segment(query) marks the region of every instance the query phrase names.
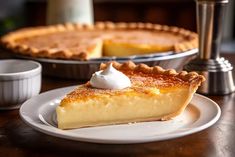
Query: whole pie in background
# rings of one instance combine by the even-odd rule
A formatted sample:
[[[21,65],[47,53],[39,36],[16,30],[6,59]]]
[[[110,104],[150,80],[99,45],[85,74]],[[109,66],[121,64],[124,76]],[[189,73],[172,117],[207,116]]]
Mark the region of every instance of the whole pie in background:
[[[120,57],[134,55],[139,55],[162,52],[172,51],[175,53],[186,51],[198,47],[198,38],[196,33],[180,28],[148,23],[123,23],[101,22],[97,22],[96,24],[92,25],[72,24],[72,23],[61,25],[27,28],[12,32],[6,35],[1,38],[1,44],[4,48],[13,52],[34,57],[52,58],[59,59],[86,60],[93,58],[98,58],[104,56],[115,56]]]

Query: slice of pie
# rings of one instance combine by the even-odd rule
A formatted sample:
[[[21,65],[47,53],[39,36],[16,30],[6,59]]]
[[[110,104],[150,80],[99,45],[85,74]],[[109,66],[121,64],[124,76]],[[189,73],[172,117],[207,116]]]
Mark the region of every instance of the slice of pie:
[[[173,118],[182,113],[192,98],[199,85],[204,81],[204,77],[194,72],[188,73],[184,71],[178,73],[174,70],[165,70],[158,66],[152,67],[142,64],[137,65],[132,62],[128,62],[121,64],[116,62],[112,62],[114,68],[125,74],[130,80],[132,85],[130,87],[119,90],[101,89],[93,88],[89,82],[78,87],[64,98],[56,109],[58,124],[59,129],[68,129],[85,127],[105,125],[147,121],[162,120],[168,120]],[[101,69],[105,69],[109,63],[105,64],[101,64]]]
[[[195,48],[197,48],[197,43],[198,39],[197,34],[181,28],[158,25],[159,24],[143,23],[122,23],[102,22],[98,22],[93,25],[71,24],[39,27],[22,29],[8,34],[1,38],[1,45],[5,48],[14,52],[35,57],[53,58],[60,59],[66,59],[85,60],[105,56],[125,56],[145,54],[169,51],[180,52]]]

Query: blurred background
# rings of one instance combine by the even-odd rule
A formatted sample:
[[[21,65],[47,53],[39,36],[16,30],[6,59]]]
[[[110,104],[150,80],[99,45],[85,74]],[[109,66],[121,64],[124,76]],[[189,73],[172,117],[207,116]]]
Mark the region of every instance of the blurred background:
[[[81,14],[84,12],[76,12],[76,9],[90,10],[89,15],[92,21],[102,21],[125,22],[148,22],[182,27],[196,32],[196,4],[194,0],[94,0],[80,0],[80,2],[75,0],[1,0],[0,9],[0,36],[10,31],[18,29],[18,28],[34,26],[47,25],[48,23],[48,18],[52,12],[51,8],[60,7],[58,3],[59,1],[64,4],[62,7],[70,7],[69,11],[70,15],[77,13]],[[234,0],[230,0],[226,13],[224,26],[222,51],[229,52],[235,52],[235,10],[235,5]],[[87,1],[90,1],[90,6],[86,6],[81,3],[87,3]],[[67,4],[71,2],[70,6]],[[73,19],[72,22],[77,21]],[[66,10],[68,16],[68,9],[67,11]]]

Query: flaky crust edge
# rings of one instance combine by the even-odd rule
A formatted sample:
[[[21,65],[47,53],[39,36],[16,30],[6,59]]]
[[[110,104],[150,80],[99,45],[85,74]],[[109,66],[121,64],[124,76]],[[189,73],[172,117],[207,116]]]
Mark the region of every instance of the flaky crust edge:
[[[62,32],[70,30],[110,30],[114,29],[121,30],[129,30],[127,29],[136,30],[148,30],[155,31],[172,32],[172,33],[181,35],[188,40],[186,40],[180,43],[174,44],[173,48],[176,53],[199,47],[198,46],[198,37],[196,33],[180,28],[171,26],[163,25],[148,23],[128,23],[122,22],[118,23],[108,22],[98,22],[93,25],[74,23],[70,23],[55,25],[21,29],[10,33],[4,36],[0,39],[0,43],[3,47],[12,51],[16,53],[24,54],[25,55],[29,55],[33,57],[47,57],[51,58],[70,59],[74,59],[85,60],[89,59],[89,52],[81,52],[75,55],[71,52],[67,50],[62,50],[51,53],[51,49],[40,50],[36,48],[21,44],[17,44],[16,40],[21,38],[30,37],[38,35],[42,35],[59,32]]]
[[[123,63],[120,63],[115,61],[111,61],[109,62],[100,64],[100,68],[101,70],[106,68],[108,65],[112,63],[112,65],[115,69],[120,70],[128,70],[140,72],[148,74],[160,74],[177,77],[185,81],[190,83],[193,87],[197,87],[201,85],[201,83],[205,81],[205,77],[201,75],[200,75],[196,72],[189,72],[185,71],[177,72],[173,69],[163,69],[163,68],[159,66],[155,66],[151,67],[147,65],[142,63],[140,64],[136,64],[132,61],[128,61]]]

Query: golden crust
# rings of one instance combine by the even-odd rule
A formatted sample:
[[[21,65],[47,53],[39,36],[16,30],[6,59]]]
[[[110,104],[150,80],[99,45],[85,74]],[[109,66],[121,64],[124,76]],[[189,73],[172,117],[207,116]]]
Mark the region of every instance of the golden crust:
[[[13,52],[30,55],[36,57],[62,58],[65,59],[78,59],[85,60],[89,58],[88,51],[82,50],[78,53],[74,54],[70,51],[64,50],[53,51],[49,49],[42,50],[37,48],[22,44],[17,43],[17,40],[31,37],[51,34],[59,32],[73,31],[79,30],[84,31],[95,30],[99,31],[106,30],[147,30],[154,31],[169,32],[183,37],[184,39],[183,41],[173,44],[173,51],[178,52],[185,51],[197,47],[198,39],[197,34],[181,28],[175,27],[170,27],[165,25],[161,25],[149,23],[128,23],[120,22],[122,23],[102,22],[98,22],[94,25],[80,24],[74,24],[70,23],[51,26],[40,27],[23,29],[10,33],[6,35],[1,38],[1,44],[6,48],[13,51]]]
[[[115,61],[110,61],[112,62],[105,63],[101,63],[100,68],[101,69],[105,69],[108,65],[112,63],[113,67],[121,71],[127,71],[140,72],[149,75],[153,74],[154,75],[160,74],[169,78],[171,77],[179,78],[185,82],[188,83],[198,86],[203,82],[205,81],[205,77],[195,72],[190,72],[182,71],[178,73],[173,69],[170,69],[166,70],[158,66],[151,67],[145,64],[140,64],[136,65],[134,62],[130,61],[126,62],[122,64]]]

